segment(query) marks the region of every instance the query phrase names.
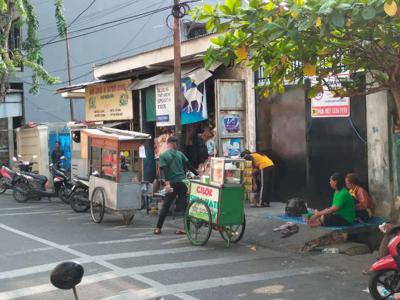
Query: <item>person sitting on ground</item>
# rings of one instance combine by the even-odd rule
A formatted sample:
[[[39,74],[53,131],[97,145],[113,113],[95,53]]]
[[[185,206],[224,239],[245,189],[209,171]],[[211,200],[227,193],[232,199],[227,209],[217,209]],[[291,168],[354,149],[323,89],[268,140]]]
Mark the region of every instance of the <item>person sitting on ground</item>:
[[[374,207],[372,200],[369,194],[366,189],[362,187],[358,175],[355,173],[350,173],[346,175],[345,182],[350,194],[353,196],[356,201],[356,218],[360,218],[363,222],[367,222],[373,215],[373,211]]]
[[[348,191],[345,187],[345,181],[343,177],[340,173],[334,173],[330,178],[330,184],[331,188],[335,190],[332,204],[330,207],[320,211],[314,210],[313,215],[309,217],[308,223],[311,227],[324,226],[349,226],[353,224],[355,219],[355,204],[354,200]]]
[[[252,161],[253,166],[256,170],[253,175],[254,179],[257,184],[257,190],[260,195],[258,203],[251,207],[269,207],[273,197],[274,193],[274,164],[272,160],[267,156],[263,154],[256,152],[251,153],[249,150],[246,150],[241,153],[241,157],[247,160]]]

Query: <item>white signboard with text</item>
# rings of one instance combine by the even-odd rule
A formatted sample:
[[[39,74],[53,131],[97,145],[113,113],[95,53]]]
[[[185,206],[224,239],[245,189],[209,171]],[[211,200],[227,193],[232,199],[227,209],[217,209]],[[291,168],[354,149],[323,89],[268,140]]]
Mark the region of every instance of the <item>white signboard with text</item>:
[[[156,118],[157,126],[161,127],[162,126],[171,126],[175,125],[175,111],[174,88],[174,83],[168,83],[156,85],[156,100],[155,98],[156,104]]]
[[[315,118],[334,117],[350,117],[350,97],[335,97],[332,92],[329,91],[327,87],[323,84],[323,91],[318,93],[317,96],[311,99],[311,117]],[[340,83],[336,77],[333,76],[325,78],[331,87],[340,87]],[[338,74],[338,77],[347,78],[349,77],[349,73]],[[312,78],[312,85],[316,84],[316,80]]]

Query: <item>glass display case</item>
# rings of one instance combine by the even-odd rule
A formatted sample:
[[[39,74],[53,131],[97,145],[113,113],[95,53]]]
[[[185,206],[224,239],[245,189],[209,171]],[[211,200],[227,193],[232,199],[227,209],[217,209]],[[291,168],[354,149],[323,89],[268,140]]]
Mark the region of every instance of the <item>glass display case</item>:
[[[216,158],[211,158],[211,184],[220,186],[243,185],[244,181],[245,160],[243,159]]]

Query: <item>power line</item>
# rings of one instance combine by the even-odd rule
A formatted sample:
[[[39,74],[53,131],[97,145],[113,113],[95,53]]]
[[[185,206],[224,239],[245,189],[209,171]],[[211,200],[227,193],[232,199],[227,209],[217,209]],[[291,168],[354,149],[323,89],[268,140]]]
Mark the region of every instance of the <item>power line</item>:
[[[124,24],[143,18],[152,15],[166,10],[171,8],[171,6],[168,6],[163,8],[135,15],[125,18],[107,22],[93,26],[88,27],[78,30],[72,31],[69,33],[75,33],[95,28],[109,24],[113,24],[109,26],[108,26],[82,34],[73,36],[68,39],[73,39],[84,36],[88,35],[111,28]],[[65,39],[60,39],[58,40],[52,41],[41,45],[41,47],[43,47],[52,44],[58,43],[67,40]],[[123,22],[120,21],[123,20]]]
[[[81,13],[80,12],[68,26],[67,24],[67,31],[69,27],[75,22],[79,19],[79,17],[83,15],[97,0],[93,0]],[[58,34],[54,36],[51,40],[46,43],[48,43],[52,42],[60,36],[59,32]]]

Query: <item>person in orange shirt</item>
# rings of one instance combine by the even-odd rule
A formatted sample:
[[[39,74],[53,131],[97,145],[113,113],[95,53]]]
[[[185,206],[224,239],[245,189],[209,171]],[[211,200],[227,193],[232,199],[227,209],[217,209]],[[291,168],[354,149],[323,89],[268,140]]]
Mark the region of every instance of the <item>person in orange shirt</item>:
[[[258,188],[260,196],[258,201],[255,207],[269,207],[274,193],[274,171],[275,169],[273,161],[267,156],[263,154],[256,152],[251,152],[247,150],[241,153],[241,157],[247,160],[252,161],[253,166],[256,170],[253,175],[255,176],[259,176],[260,180],[256,181]]]
[[[356,173],[350,173],[346,175],[345,182],[350,194],[351,194],[356,201],[356,217],[361,219],[362,221],[366,222],[373,216],[374,210],[374,204],[367,190],[362,186],[358,176]]]

